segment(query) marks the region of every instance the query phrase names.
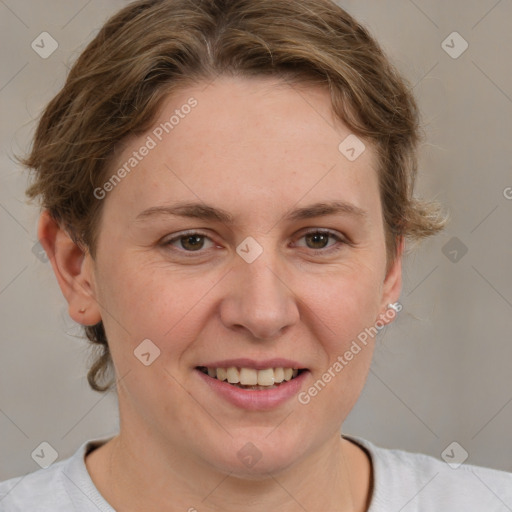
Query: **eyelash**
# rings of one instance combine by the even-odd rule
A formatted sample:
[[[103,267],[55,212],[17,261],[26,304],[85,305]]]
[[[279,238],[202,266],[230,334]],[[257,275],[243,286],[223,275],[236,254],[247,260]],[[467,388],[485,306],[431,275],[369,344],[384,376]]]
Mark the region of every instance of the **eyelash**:
[[[321,249],[309,249],[313,254],[317,255],[321,254],[324,255],[336,253],[342,249],[344,245],[350,245],[350,242],[333,232],[325,229],[315,229],[310,231],[303,233],[299,239],[304,238],[305,236],[314,234],[325,235],[335,239],[337,243],[329,247]],[[171,244],[182,239],[193,236],[198,236],[207,239],[211,239],[207,235],[197,231],[187,231],[163,242],[162,245],[165,248],[171,247]],[[196,251],[188,251],[184,249],[178,249],[174,248],[172,249],[184,254],[187,257],[192,257],[190,258],[198,257],[204,254],[205,250],[200,249]]]

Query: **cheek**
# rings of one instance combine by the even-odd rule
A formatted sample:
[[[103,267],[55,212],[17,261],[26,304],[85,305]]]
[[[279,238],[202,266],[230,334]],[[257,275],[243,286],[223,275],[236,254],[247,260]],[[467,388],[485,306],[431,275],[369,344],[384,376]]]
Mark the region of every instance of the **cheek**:
[[[145,339],[149,339],[160,348],[162,356],[169,355],[170,362],[178,360],[180,355],[198,335],[202,327],[202,319],[205,315],[202,301],[221,276],[195,275],[191,273],[187,275],[177,270],[164,265],[149,264],[139,258],[117,258],[115,264],[105,263],[98,277],[99,288],[98,301],[101,305],[103,320],[113,355],[119,355],[129,364],[134,364],[131,358],[134,349]]]
[[[304,301],[307,306],[306,311],[311,310],[314,325],[319,329],[318,338],[329,344],[330,352],[335,349],[342,350],[345,344],[366,328],[374,324],[378,316],[379,312],[382,290],[381,262],[376,260],[369,263],[361,258],[321,276],[317,275],[310,275],[301,279],[300,289]]]
[[[304,290],[309,289],[306,302],[312,313],[311,325],[315,326],[314,336],[318,341],[316,349],[319,354],[316,379],[312,387],[308,389],[301,403],[317,403],[317,414],[324,416],[327,410],[331,411],[327,416],[336,416],[336,422],[351,409],[363,388],[373,355],[375,340],[380,329],[375,328],[379,313],[381,287],[379,283],[380,273],[372,270],[371,265],[353,267],[350,271],[342,272],[322,280],[314,279],[304,283]],[[334,408],[324,407],[326,403],[336,404]]]
[[[344,279],[315,297],[315,302],[320,307],[316,310],[318,318],[315,336],[320,343],[315,347],[319,353],[318,363],[308,384],[297,397],[299,410],[304,411],[304,418],[314,417],[326,434],[336,431],[346,418],[358,399],[364,387],[373,356],[375,341],[375,332],[372,328],[375,324],[378,305],[374,286],[361,280]]]

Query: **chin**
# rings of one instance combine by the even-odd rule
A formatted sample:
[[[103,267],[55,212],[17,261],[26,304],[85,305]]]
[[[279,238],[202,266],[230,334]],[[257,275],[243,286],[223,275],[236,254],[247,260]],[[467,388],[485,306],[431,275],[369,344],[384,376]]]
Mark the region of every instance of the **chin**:
[[[229,473],[234,477],[249,480],[261,480],[268,479],[270,474],[278,473],[293,465],[303,455],[305,448],[304,442],[301,442],[298,435],[294,441],[291,435],[283,429],[281,436],[276,436],[273,440],[274,433],[267,429],[265,433],[258,432],[253,435],[249,433],[230,439],[227,443],[219,443],[222,447],[222,454],[214,449],[212,450],[215,461],[214,465],[222,472]]]
[[[297,454],[274,454],[266,457],[263,457],[256,462],[252,463],[236,459],[226,460],[224,464],[219,469],[224,473],[228,473],[231,477],[243,480],[258,481],[263,481],[287,469],[295,463]]]

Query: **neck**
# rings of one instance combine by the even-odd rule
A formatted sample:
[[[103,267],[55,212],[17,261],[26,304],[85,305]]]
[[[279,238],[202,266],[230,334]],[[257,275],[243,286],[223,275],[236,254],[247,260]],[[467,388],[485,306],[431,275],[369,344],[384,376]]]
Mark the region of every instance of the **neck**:
[[[90,454],[86,460],[87,468],[98,490],[115,509],[128,512],[138,510],[168,512],[182,511],[197,512],[233,512],[242,509],[248,512],[260,512],[277,509],[283,512],[293,512],[305,510],[329,510],[363,512],[367,511],[371,490],[371,463],[365,452],[353,443],[335,435],[314,452],[285,470],[254,479],[242,478],[221,472],[210,466],[193,461],[187,453],[171,450],[154,437],[131,436],[122,431],[119,435]]]

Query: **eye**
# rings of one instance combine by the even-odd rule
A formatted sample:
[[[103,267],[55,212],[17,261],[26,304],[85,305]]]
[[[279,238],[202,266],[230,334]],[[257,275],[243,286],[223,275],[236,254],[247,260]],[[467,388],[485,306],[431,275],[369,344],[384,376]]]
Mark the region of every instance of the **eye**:
[[[328,253],[335,252],[341,249],[343,245],[347,244],[349,243],[336,233],[326,230],[322,230],[316,229],[303,234],[301,238],[306,240],[306,247],[310,248],[316,253]],[[332,244],[328,246],[329,240],[333,240]]]
[[[200,232],[194,231],[184,232],[162,242],[162,246],[183,253],[188,253],[187,256],[191,256],[200,255],[206,251],[202,250],[214,247],[213,241],[206,235]],[[342,249],[343,245],[349,244],[349,242],[337,234],[327,230],[315,229],[303,234],[299,239],[305,239],[307,248],[318,254],[322,253],[325,254],[335,252]],[[207,241],[212,245],[204,247]],[[333,242],[330,245],[329,241]]]
[[[165,241],[161,244],[165,247],[175,247],[179,250],[186,252],[200,252],[204,248],[206,239],[212,241],[205,235],[199,232],[192,231],[190,232],[186,232]]]

